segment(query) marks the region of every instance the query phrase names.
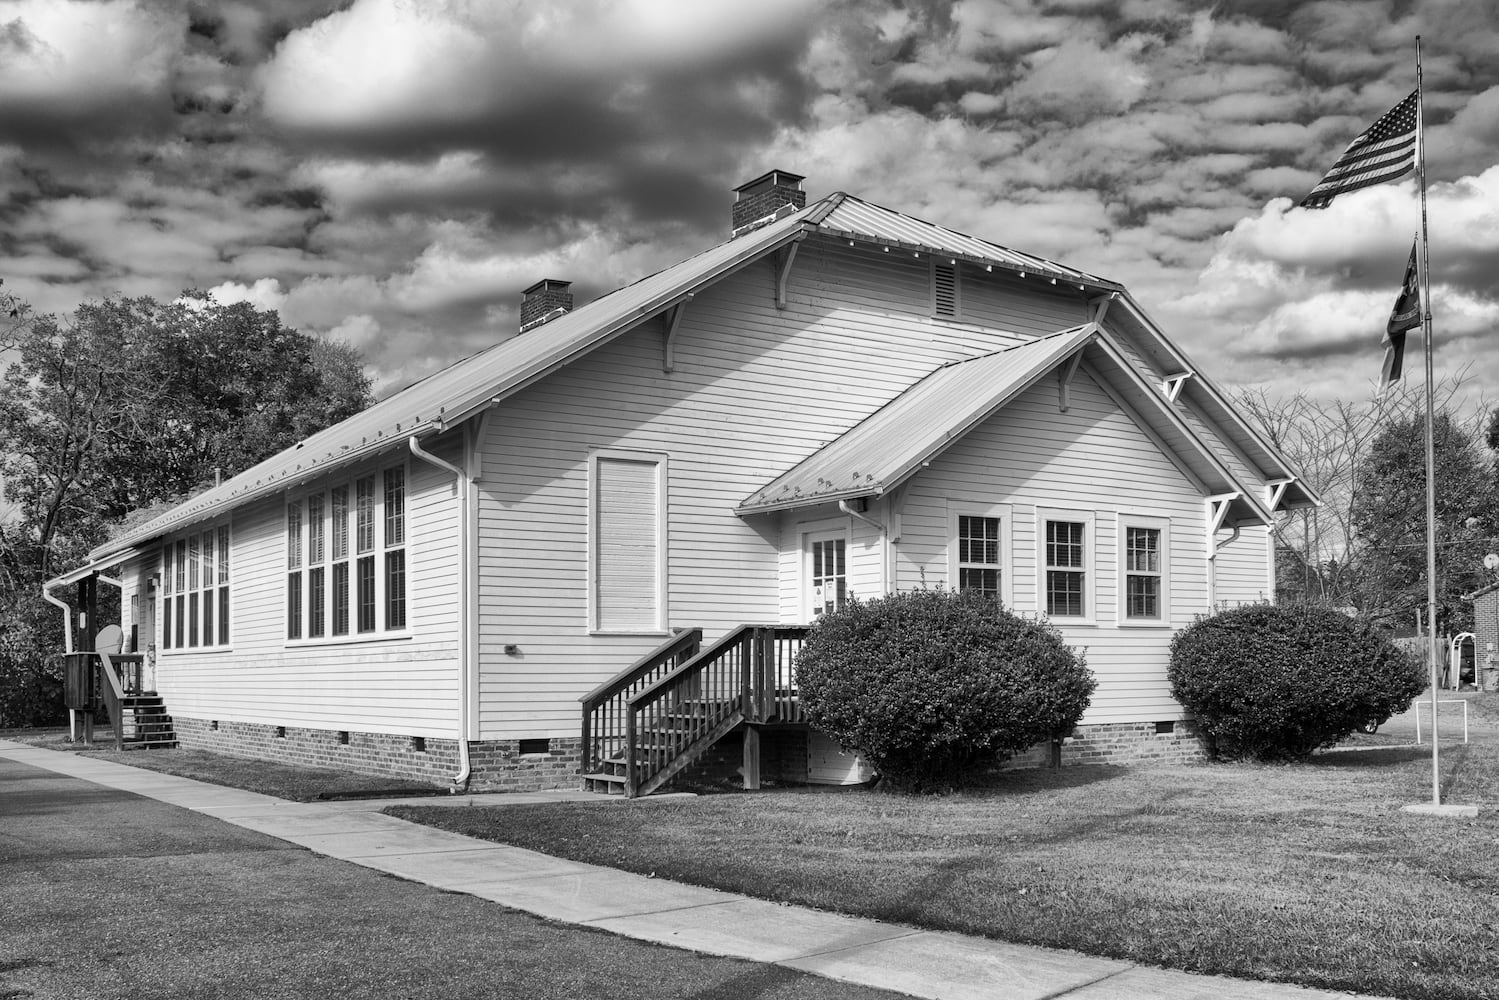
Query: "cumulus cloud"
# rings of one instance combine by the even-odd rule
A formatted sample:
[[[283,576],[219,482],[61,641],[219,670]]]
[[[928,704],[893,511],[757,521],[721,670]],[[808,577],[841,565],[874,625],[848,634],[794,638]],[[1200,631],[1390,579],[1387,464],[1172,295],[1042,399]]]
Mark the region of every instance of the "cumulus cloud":
[[[42,142],[76,137],[80,128],[107,133],[127,131],[148,120],[159,124],[171,110],[170,87],[175,64],[185,48],[185,16],[167,9],[126,0],[0,0],[0,125],[8,134]]]
[[[262,278],[249,285],[231,281],[220,284],[209,289],[209,296],[222,305],[230,305],[240,302],[247,302],[260,310],[279,310],[286,300],[286,295],[282,289],[280,281],[273,278]]]

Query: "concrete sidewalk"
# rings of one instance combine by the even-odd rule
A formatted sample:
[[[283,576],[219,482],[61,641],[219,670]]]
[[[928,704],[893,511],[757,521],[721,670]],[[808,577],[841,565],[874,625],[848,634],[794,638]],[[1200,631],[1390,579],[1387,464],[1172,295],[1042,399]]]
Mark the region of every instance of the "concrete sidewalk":
[[[457,808],[562,801],[589,801],[608,809],[612,800],[579,792],[515,793],[458,797],[298,803],[91,758],[0,740],[0,755],[25,764],[161,801],[308,848],[321,854],[450,891],[461,892],[550,919],[607,930],[628,937],[708,953],[774,964],[850,982],[941,1000],[1051,1000],[1129,1000],[1149,998],[1176,1000],[1329,1000],[1349,994],[1161,970],[1125,962],[842,916],[583,864],[416,825],[380,814],[383,807],[400,802]]]

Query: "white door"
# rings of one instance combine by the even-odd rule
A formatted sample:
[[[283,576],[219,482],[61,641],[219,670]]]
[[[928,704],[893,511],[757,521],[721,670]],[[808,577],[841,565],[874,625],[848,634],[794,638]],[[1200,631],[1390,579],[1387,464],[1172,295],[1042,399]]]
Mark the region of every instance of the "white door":
[[[811,621],[823,614],[841,609],[847,600],[846,531],[838,530],[806,534],[804,544],[804,580],[807,620]]]

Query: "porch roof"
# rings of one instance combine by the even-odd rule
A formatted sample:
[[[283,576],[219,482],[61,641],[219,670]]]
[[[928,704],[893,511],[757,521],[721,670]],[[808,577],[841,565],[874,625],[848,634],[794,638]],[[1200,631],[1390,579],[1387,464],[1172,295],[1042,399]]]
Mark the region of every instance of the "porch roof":
[[[1271,523],[1271,515],[1252,489],[1220,461],[1154,387],[1144,382],[1110,336],[1093,322],[1022,345],[940,367],[870,416],[744,500],[735,510],[741,516],[885,494],[899,486],[958,440],[1073,357],[1094,378],[1205,496],[1230,497],[1229,522]]]

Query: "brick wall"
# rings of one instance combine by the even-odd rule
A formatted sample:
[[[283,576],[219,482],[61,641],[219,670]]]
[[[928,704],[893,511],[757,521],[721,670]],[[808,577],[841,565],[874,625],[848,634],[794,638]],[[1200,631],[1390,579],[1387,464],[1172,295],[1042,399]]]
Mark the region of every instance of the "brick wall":
[[[1071,741],[1063,744],[1061,759],[1063,766],[1080,764],[1192,763],[1207,759],[1206,747],[1196,723],[1188,720],[1174,720],[1171,732],[1157,732],[1157,723],[1116,723],[1078,726]],[[1050,747],[1042,744],[1017,755],[1008,762],[1009,767],[1031,767],[1050,766]]]
[[[443,785],[450,783],[459,768],[457,740],[426,737],[420,750],[410,736],[326,730],[173,717],[179,744],[185,748],[296,765],[322,767]],[[522,753],[519,740],[470,742],[470,791],[526,791],[577,787],[581,756],[580,739],[552,739],[544,752]]]

